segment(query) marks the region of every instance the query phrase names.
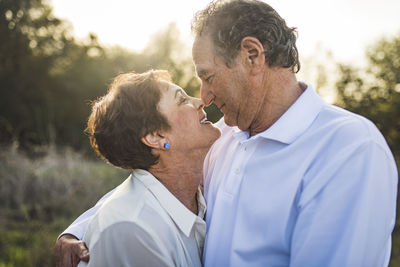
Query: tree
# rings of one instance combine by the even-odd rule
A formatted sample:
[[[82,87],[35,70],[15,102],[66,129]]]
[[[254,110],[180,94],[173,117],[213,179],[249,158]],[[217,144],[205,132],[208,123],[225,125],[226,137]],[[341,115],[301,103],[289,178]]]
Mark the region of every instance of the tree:
[[[336,84],[337,92],[337,103],[338,105],[362,115],[370,119],[374,122],[384,135],[397,159],[399,161],[400,153],[400,120],[397,120],[400,116],[400,33],[399,35],[389,40],[383,39],[379,41],[367,51],[368,65],[364,70],[356,69],[350,66],[340,65],[340,77]]]
[[[142,53],[132,52],[120,47],[105,48],[101,46],[95,34],[91,34],[84,40],[78,41],[74,38],[69,24],[53,16],[51,7],[42,0],[0,0],[0,33],[6,42],[0,42],[0,144],[6,144],[16,140],[25,151],[32,151],[34,147],[53,143],[59,146],[70,146],[78,150],[90,151],[90,147],[83,133],[90,110],[90,101],[106,93],[108,84],[119,73],[132,71],[141,72],[151,69],[166,69],[171,73],[173,81],[179,85],[192,95],[198,95],[199,81],[194,74],[194,67],[187,49],[179,39],[179,32],[174,24],[156,34]]]
[[[68,43],[72,43],[72,38],[69,34],[68,25],[52,15],[51,8],[40,0],[1,0],[0,5],[0,35],[4,41],[0,43],[0,88],[1,92],[0,105],[0,143],[8,142],[13,139],[20,140],[21,144],[30,143],[41,143],[48,139],[47,122],[51,114],[49,105],[50,91],[47,89],[52,87],[53,81],[49,78],[48,73],[53,63]]]

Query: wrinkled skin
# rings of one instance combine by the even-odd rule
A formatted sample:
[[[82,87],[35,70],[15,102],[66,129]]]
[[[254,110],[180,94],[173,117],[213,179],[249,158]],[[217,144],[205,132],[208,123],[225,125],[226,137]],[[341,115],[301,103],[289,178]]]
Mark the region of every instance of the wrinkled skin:
[[[89,253],[88,249],[83,241],[78,240],[75,236],[67,234],[59,238],[56,243],[54,249],[54,256],[56,267],[76,267],[81,260],[87,262],[89,261]]]

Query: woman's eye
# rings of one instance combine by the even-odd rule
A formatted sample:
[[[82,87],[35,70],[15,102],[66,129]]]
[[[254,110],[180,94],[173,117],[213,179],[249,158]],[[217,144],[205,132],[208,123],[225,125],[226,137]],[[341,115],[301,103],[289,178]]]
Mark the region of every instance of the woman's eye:
[[[179,102],[179,104],[182,104],[187,102],[188,98],[183,96],[181,96]]]

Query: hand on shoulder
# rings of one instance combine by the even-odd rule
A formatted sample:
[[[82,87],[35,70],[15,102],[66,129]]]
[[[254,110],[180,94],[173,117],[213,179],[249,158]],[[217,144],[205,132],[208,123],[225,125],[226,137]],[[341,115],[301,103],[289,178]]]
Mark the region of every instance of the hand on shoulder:
[[[54,256],[56,267],[69,267],[73,266],[74,267],[78,265],[81,260],[87,262],[89,261],[89,252],[84,241],[79,240],[74,236],[69,234],[65,234],[60,237],[57,241],[54,247]]]

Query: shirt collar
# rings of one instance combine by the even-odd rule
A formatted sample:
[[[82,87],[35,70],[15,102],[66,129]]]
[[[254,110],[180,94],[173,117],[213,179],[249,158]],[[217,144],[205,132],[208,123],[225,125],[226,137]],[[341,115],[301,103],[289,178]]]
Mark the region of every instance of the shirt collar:
[[[198,209],[199,213],[197,217],[194,213],[193,213],[180,202],[162,183],[149,172],[141,169],[137,169],[133,171],[132,176],[137,179],[141,181],[146,187],[155,197],[159,202],[160,204],[169,215],[181,231],[188,237],[189,237],[193,226],[198,216],[203,220],[206,210],[206,204],[203,196],[199,187],[197,195],[198,201]]]
[[[273,125],[263,132],[249,138],[248,132],[242,131],[237,127],[233,127],[233,135],[241,142],[248,140],[256,139],[261,137],[272,140],[278,141],[282,143],[289,144],[296,140],[311,124],[317,116],[325,103],[309,84],[304,92],[300,96],[278,120]]]

